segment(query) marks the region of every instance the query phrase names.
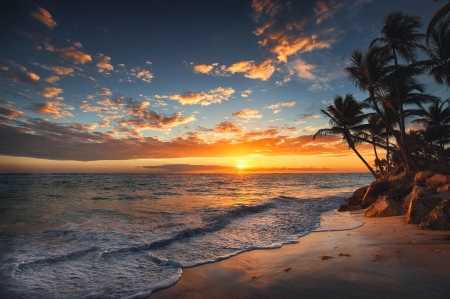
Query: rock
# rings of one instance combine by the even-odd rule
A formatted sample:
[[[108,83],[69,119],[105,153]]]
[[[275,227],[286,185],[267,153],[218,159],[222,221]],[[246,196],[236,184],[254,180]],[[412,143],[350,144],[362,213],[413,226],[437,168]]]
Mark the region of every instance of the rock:
[[[427,179],[434,175],[434,173],[430,171],[426,171],[422,172],[419,172],[415,175],[414,180],[416,185],[425,186],[426,182],[426,178]]]
[[[419,224],[425,216],[433,210],[442,200],[442,198],[435,196],[431,196],[433,197],[414,198],[410,203],[406,216],[406,220],[408,223]]]
[[[426,186],[432,188],[436,188],[443,185],[448,183],[447,177],[445,175],[439,174],[435,174],[435,175],[427,179],[426,180]]]
[[[375,202],[382,193],[389,189],[391,182],[387,180],[379,180],[372,182],[367,189],[367,190],[362,200],[361,206],[364,208],[369,206]]]
[[[444,192],[449,191],[450,184],[449,186],[449,184],[444,184],[446,185],[439,186],[436,190],[437,193],[440,193]]]
[[[339,206],[337,210],[339,212],[349,211],[353,211],[361,209],[362,208],[358,205],[351,205],[343,204]]]
[[[417,173],[418,172],[412,171],[404,171],[395,176],[392,176],[388,179],[391,183],[391,189],[393,189],[397,195],[401,197],[403,196],[410,193],[413,188],[415,185],[415,177]]]
[[[401,207],[398,203],[394,201],[389,199],[388,196],[381,196],[377,201],[368,207],[365,211],[365,216],[368,217],[385,217],[396,216],[400,215],[401,211]]]
[[[431,191],[424,187],[418,186],[414,186],[411,192],[406,197],[402,206],[403,208],[408,209],[411,201],[416,198],[420,198],[429,197],[433,196],[433,193]]]
[[[446,199],[441,202],[427,215],[423,219],[420,224],[421,229],[436,230],[450,230],[450,199]]]
[[[349,205],[358,205],[362,203],[362,200],[367,190],[368,186],[366,186],[358,189],[346,200],[346,204]]]

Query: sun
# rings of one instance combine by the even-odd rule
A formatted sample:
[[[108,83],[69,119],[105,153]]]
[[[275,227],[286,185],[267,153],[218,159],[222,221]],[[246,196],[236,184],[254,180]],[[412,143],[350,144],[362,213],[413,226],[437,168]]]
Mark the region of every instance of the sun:
[[[239,169],[243,169],[244,167],[244,165],[240,164],[239,164],[235,166]]]

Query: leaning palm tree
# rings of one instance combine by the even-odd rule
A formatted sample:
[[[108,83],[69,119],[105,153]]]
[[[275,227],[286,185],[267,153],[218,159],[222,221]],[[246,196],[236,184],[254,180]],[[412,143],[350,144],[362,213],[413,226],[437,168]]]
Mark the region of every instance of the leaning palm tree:
[[[393,69],[387,65],[393,57],[390,53],[390,51],[387,47],[382,48],[373,45],[368,48],[365,53],[358,49],[352,52],[350,62],[350,66],[345,69],[349,79],[361,90],[369,92],[369,102],[371,106],[382,120],[390,134],[395,137],[399,149],[405,161],[412,161],[405,158],[409,153],[401,138],[399,132],[394,129],[394,125],[398,123],[397,118],[398,105],[389,101],[380,101],[380,95],[391,87],[390,81]],[[405,169],[412,169],[412,164],[406,164]],[[379,106],[378,102],[381,102],[381,107]]]
[[[449,103],[450,99],[445,100],[447,101],[442,102],[439,100],[435,100],[427,109],[423,108],[411,111],[411,114],[420,117],[412,121],[413,123],[422,125],[430,129],[433,129],[436,133],[438,138],[441,158],[441,162],[445,162],[444,143],[443,139],[444,139],[443,133],[449,129],[450,123],[450,108]]]
[[[364,106],[360,103],[357,102],[352,94],[347,94],[344,99],[341,95],[336,95],[334,99],[334,103],[326,108],[326,111],[321,108],[321,112],[328,117],[331,128],[321,129],[313,136],[313,141],[318,137],[322,137],[332,135],[341,135],[343,139],[367,167],[374,177],[377,178],[377,175],[367,162],[356,149],[356,146],[358,142],[352,134],[352,132],[357,132],[361,131],[363,123],[367,116],[362,110]]]
[[[371,42],[370,46],[381,43],[386,45],[384,47],[390,50],[393,56],[396,73],[394,77],[393,83],[398,89],[397,81],[398,75],[409,79],[413,75],[417,74],[414,69],[401,67],[398,62],[398,59],[401,58],[407,62],[416,62],[416,57],[415,50],[419,47],[419,43],[423,38],[424,35],[418,32],[418,30],[421,26],[421,22],[419,17],[405,15],[398,11],[395,11],[386,16],[384,25],[381,31],[381,36]],[[407,170],[412,170],[412,168],[417,168],[417,166],[412,159],[409,152],[406,147],[406,130],[404,118],[403,104],[403,99],[401,96],[400,91],[398,91],[398,102],[399,124],[401,142],[398,144],[404,156]]]
[[[436,24],[429,32],[429,40],[427,40],[428,48],[422,47],[420,48],[428,55],[429,59],[419,62],[418,65],[424,66],[427,70],[429,75],[433,77],[438,84],[445,84],[450,88],[450,14],[449,17],[443,19]],[[450,4],[448,4],[449,8]]]
[[[381,118],[376,114],[371,114],[368,119],[366,127],[364,129],[368,134],[372,142],[375,158],[375,165],[377,169],[377,172],[379,168],[379,170],[382,175],[384,175],[384,172],[381,166],[380,160],[378,156],[377,148],[376,143],[381,143],[385,142],[381,139],[381,135],[383,131],[383,126]]]
[[[448,0],[433,0],[433,2],[447,2],[447,4],[445,4],[436,11],[429,23],[427,28],[425,38],[427,46],[429,43],[429,39],[435,27],[439,22],[440,21],[449,16],[450,12],[450,1]]]

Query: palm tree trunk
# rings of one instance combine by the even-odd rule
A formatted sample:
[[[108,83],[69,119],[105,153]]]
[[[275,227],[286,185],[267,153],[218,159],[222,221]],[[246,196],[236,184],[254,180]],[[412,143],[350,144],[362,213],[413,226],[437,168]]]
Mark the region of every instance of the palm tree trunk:
[[[408,149],[406,138],[405,119],[403,105],[403,100],[401,94],[399,90],[398,81],[396,80],[395,84],[396,86],[398,102],[399,119],[400,139],[402,145],[400,149],[404,157],[405,165],[406,170],[419,170],[419,167],[413,158]],[[395,65],[395,69],[398,70],[398,64],[396,52],[395,47],[393,50],[394,61]],[[398,139],[397,142],[398,144]]]
[[[388,174],[390,170],[389,151],[389,141],[388,130],[386,127],[386,142],[387,148],[386,153],[387,169]]]
[[[377,150],[375,144],[375,139],[373,135],[372,137],[372,141],[374,142],[373,145],[374,152],[376,159],[376,169],[380,169],[379,170],[382,176],[383,174],[384,176],[384,173],[380,164],[380,161],[378,157]]]
[[[372,174],[376,180],[378,178],[377,174],[376,174],[367,162],[359,153],[356,149],[354,145],[349,145],[350,147],[361,160],[366,166]]]

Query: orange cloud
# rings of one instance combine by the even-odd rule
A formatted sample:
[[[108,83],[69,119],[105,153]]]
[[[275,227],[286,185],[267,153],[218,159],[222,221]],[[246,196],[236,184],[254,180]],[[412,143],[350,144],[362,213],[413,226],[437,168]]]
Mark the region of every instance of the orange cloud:
[[[315,65],[309,64],[304,61],[300,59],[297,59],[289,63],[289,68],[295,70],[300,78],[309,79],[309,80],[313,80],[317,77],[311,72],[317,67]]]
[[[254,109],[242,108],[241,110],[233,113],[232,115],[239,118],[248,119],[258,119],[262,118],[262,115],[259,114],[258,110]]]
[[[54,66],[49,68],[58,75],[68,75],[72,73],[73,73],[74,69],[70,67],[62,67]]]
[[[271,106],[266,106],[266,108],[273,110],[280,109],[278,108],[285,107],[291,107],[295,106],[296,102],[294,101],[292,102],[282,102],[275,104],[269,105]],[[278,110],[277,114],[279,112]]]
[[[187,105],[199,104],[203,106],[206,106],[211,104],[220,103],[223,101],[228,99],[236,90],[229,88],[218,87],[218,88],[211,90],[207,93],[202,91],[194,92],[190,92],[190,91],[179,94],[169,95],[169,99],[173,100],[177,100],[179,102],[183,105],[189,104]]]
[[[71,60],[76,64],[84,64],[91,61],[92,60],[91,56],[82,52],[71,46],[62,47],[62,48],[58,50],[61,52],[61,56],[64,58]]]
[[[55,21],[53,19],[50,13],[46,10],[40,7],[37,7],[36,10],[35,10],[31,12],[31,16],[49,27],[50,28],[52,28],[56,26],[57,25]]]
[[[30,72],[14,72],[16,73],[11,73],[11,75],[10,80],[15,83],[35,83],[40,80],[40,77],[34,73]]]
[[[111,57],[102,55],[102,60],[97,63],[96,65],[98,68],[98,72],[104,72],[111,71],[113,70],[113,66],[110,63]]]
[[[253,79],[260,79],[266,82],[271,76],[275,70],[275,66],[273,64],[272,60],[269,58],[264,61],[258,64],[254,63],[254,61],[243,61],[235,63],[226,69],[233,74],[236,73],[244,73],[245,77]]]
[[[201,73],[206,74],[210,73],[214,66],[210,65],[200,64],[194,66],[194,72],[197,73]]]
[[[252,5],[253,8],[255,12],[255,18],[257,19],[263,15],[263,14],[268,15],[272,17],[280,10],[281,6],[278,1],[272,0],[253,0]]]
[[[215,132],[223,134],[234,133],[239,133],[243,131],[244,130],[237,125],[233,123],[224,121],[226,122],[222,122],[216,125],[215,130]]]
[[[37,92],[40,94],[44,97],[47,98],[52,98],[57,96],[64,91],[60,88],[52,87],[46,87],[41,89]]]
[[[50,117],[56,119],[63,118],[66,116],[74,116],[73,114],[68,111],[61,108],[59,107],[62,106],[66,106],[60,103],[62,102],[47,102],[45,103],[41,103],[33,104],[32,108],[30,109],[37,113],[42,114],[50,115]]]
[[[4,124],[12,122],[14,118],[19,117],[25,116],[26,115],[22,112],[8,107],[2,106],[0,104],[0,124]]]
[[[61,79],[57,76],[52,76],[48,77],[45,81],[49,83],[54,83],[60,80]]]

